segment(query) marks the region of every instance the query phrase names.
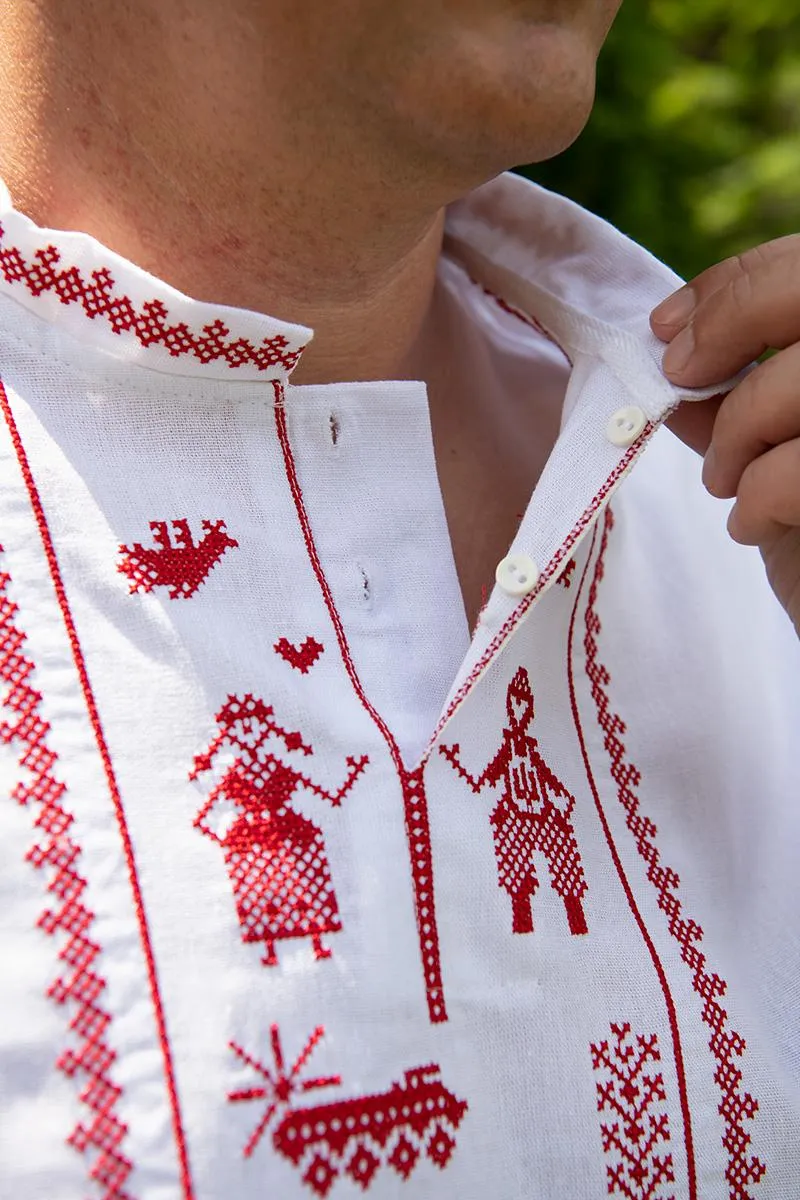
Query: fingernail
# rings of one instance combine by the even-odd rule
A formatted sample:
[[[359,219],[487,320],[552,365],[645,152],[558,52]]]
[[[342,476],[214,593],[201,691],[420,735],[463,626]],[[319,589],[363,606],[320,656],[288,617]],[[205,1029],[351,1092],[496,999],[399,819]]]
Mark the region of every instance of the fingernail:
[[[674,325],[683,324],[688,321],[696,305],[696,300],[692,288],[684,287],[669,297],[653,310],[652,316],[660,323]]]
[[[712,442],[705,454],[702,471],[702,481],[707,490],[713,493],[714,479],[717,462],[717,454]]]
[[[666,374],[679,375],[688,364],[694,352],[695,342],[693,327],[689,325],[671,342],[666,351],[663,361],[663,369]]]

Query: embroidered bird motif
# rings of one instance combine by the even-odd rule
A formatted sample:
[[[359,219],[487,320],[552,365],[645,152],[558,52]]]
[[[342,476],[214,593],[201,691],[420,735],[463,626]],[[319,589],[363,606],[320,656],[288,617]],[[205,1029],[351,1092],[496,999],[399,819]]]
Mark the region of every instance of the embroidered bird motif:
[[[149,522],[155,545],[149,548],[138,542],[130,546],[120,545],[118,570],[130,580],[130,593],[152,591],[157,587],[167,587],[170,599],[188,598],[195,594],[228,549],[238,547],[238,542],[228,534],[223,520],[202,520],[203,536],[196,543],[186,518],[170,522],[160,521]]]

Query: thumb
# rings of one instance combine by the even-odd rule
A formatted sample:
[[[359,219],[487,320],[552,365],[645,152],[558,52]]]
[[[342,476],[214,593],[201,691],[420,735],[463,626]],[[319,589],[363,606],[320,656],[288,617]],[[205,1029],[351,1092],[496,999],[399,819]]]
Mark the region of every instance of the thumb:
[[[704,456],[711,442],[713,429],[717,414],[725,398],[725,392],[708,399],[699,401],[685,401],[666,419],[665,424],[676,437],[700,455]]]

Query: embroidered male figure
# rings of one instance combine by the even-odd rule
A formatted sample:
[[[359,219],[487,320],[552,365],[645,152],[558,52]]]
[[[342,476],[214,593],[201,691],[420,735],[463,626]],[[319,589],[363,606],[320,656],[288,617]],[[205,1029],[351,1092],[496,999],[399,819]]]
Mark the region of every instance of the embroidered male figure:
[[[502,788],[501,796],[490,817],[498,869],[499,885],[509,893],[512,906],[512,927],[514,933],[532,933],[534,928],[532,902],[539,885],[533,854],[539,851],[546,859],[553,888],[563,900],[571,933],[575,935],[588,933],[582,902],[587,887],[575,834],[570,819],[576,801],[550,769],[540,754],[537,741],[529,732],[534,719],[534,701],[527,670],[520,666],[508,687],[506,705],[508,722],[499,751],[478,778],[473,777],[460,762],[460,745],[440,747],[441,752],[477,795],[487,785]]]
[[[286,730],[275,720],[273,708],[252,695],[230,696],[216,717],[220,731],[205,753],[196,757],[191,779],[210,770],[219,752],[226,750],[234,757],[194,821],[196,828],[222,846],[235,899],[243,941],[265,943],[264,964],[277,966],[276,940],[310,936],[316,958],[328,958],[332,952],[322,944],[322,935],[342,929],[322,832],[313,822],[293,809],[289,803],[300,787],[338,807],[368,762],[367,757],[347,757],[348,774],[338,791],[326,790],[277,754],[276,739],[288,753],[309,756],[314,752],[298,732]]]

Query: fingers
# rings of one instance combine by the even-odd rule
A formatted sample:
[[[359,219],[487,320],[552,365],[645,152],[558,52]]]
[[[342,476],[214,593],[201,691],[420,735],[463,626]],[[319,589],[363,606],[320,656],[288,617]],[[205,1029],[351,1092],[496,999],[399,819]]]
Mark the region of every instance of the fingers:
[[[693,308],[703,303],[740,275],[758,265],[772,261],[786,254],[800,253],[797,245],[800,235],[789,235],[758,246],[740,255],[715,264],[703,272],[660,304],[652,313],[653,328],[662,336],[663,331],[670,335],[661,340],[670,340],[687,322]],[[689,310],[680,311],[687,303],[691,304]],[[689,301],[684,300],[685,293],[690,293]]]
[[[719,407],[703,469],[703,483],[717,497],[732,497],[737,493],[742,475],[750,462],[779,444],[800,437],[800,344],[795,344],[756,368],[725,399]],[[798,475],[793,486],[799,490],[800,480]]]
[[[800,439],[796,438],[776,447],[752,461],[743,472],[737,492],[737,499],[728,519],[728,531],[735,541],[748,545],[766,547],[783,536],[787,528],[800,526],[800,489],[796,486],[800,474]]]
[[[664,371],[672,381],[689,388],[712,385],[735,374],[769,347],[782,348],[800,340],[800,235],[793,235],[761,246],[709,269],[655,310],[651,316],[651,325],[657,336],[670,343],[664,359]]]
[[[717,396],[704,401],[691,401],[683,403],[668,417],[665,423],[672,433],[699,455],[704,456],[709,448],[718,413],[725,399],[725,396]]]
[[[651,328],[668,346],[663,363],[665,375],[680,387],[714,386],[741,370],[770,347],[781,352],[753,369],[725,398],[680,406],[667,422],[682,440],[705,455],[703,478],[708,490],[720,497],[737,497],[728,519],[728,530],[734,541],[759,547],[772,587],[800,635],[800,236],[796,235],[766,244],[708,270],[651,313]]]
[[[800,528],[788,528],[769,547],[761,552],[771,587],[791,618],[800,636]]]

